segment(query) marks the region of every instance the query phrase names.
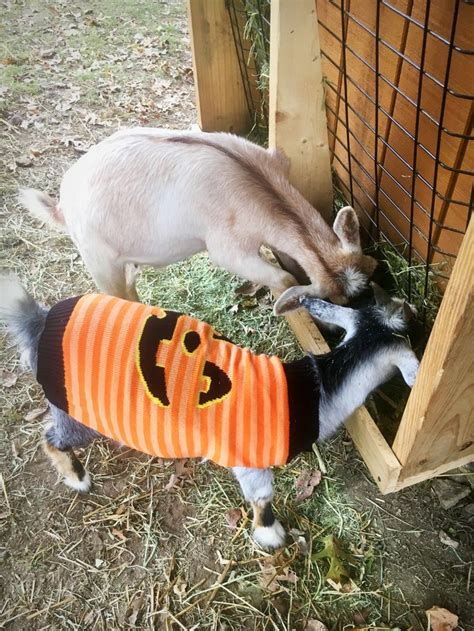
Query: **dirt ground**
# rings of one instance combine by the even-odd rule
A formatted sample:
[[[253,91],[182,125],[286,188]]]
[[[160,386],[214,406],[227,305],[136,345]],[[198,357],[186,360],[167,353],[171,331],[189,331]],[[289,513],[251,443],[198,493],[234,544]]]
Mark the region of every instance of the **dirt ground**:
[[[164,462],[101,442],[79,455],[95,481],[90,495],[75,494],[58,480],[40,449],[40,438],[47,416],[39,388],[19,363],[15,349],[1,336],[0,501],[0,626],[9,629],[317,629],[316,619],[331,629],[364,628],[427,629],[425,610],[436,604],[458,614],[460,629],[474,629],[472,582],[473,493],[448,510],[442,509],[431,481],[393,495],[381,496],[344,432],[322,447],[320,455],[308,454],[277,473],[275,510],[290,534],[286,549],[271,556],[251,542],[247,509],[230,474],[207,462]],[[1,268],[16,271],[36,297],[47,302],[93,290],[93,284],[68,236],[52,232],[26,215],[16,202],[16,187],[26,184],[57,195],[62,172],[93,144],[121,126],[140,125],[186,128],[195,121],[191,62],[184,2],[168,0],[29,1],[1,2],[3,30],[0,40],[2,161],[0,177]],[[195,314],[215,324],[224,334],[259,351],[291,357],[301,354],[283,320],[272,318],[269,295],[238,303],[233,293],[240,280],[212,267],[204,254],[163,271],[145,270],[138,285],[143,300]],[[328,470],[310,498],[297,503],[295,483],[301,474],[322,466]],[[454,480],[469,490],[469,479],[457,473]]]

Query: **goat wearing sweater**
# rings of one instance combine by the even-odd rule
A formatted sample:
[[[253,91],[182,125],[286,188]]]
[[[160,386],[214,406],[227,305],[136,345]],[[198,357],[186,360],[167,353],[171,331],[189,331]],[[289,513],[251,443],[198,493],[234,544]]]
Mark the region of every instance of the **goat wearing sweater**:
[[[45,432],[44,449],[67,485],[79,491],[89,491],[91,479],[72,450],[103,436],[149,454],[166,458],[203,457],[232,469],[254,511],[254,537],[262,546],[277,547],[284,542],[284,530],[272,513],[273,475],[270,466],[283,465],[299,453],[309,450],[315,440],[327,438],[362,404],[369,393],[399,369],[409,386],[414,383],[418,362],[403,336],[411,310],[405,302],[390,298],[377,289],[378,306],[357,310],[335,305],[306,295],[296,297],[291,288],[279,301],[286,309],[305,307],[320,320],[343,328],[347,332],[340,346],[322,356],[309,355],[285,364],[276,356],[257,355],[230,342],[210,326],[187,315],[99,294],[67,299],[47,309],[39,305],[14,278],[2,279],[0,313],[26,357],[50,404],[52,423]]]

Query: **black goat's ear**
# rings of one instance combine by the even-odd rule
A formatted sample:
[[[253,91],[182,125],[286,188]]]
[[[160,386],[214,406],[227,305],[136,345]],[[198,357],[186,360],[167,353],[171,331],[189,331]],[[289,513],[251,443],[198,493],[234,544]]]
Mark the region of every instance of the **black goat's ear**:
[[[390,295],[381,287],[376,283],[372,281],[370,284],[373,290],[376,303],[379,306],[386,306],[392,302]]]
[[[403,300],[402,305],[402,309],[404,318],[406,321],[410,321],[412,319],[417,315],[417,311],[415,307],[407,302],[408,301]]]
[[[324,300],[307,295],[300,298],[301,305],[305,307],[312,316],[328,324],[332,324],[342,328],[351,334],[355,330],[357,318],[357,312],[353,309],[333,304]]]

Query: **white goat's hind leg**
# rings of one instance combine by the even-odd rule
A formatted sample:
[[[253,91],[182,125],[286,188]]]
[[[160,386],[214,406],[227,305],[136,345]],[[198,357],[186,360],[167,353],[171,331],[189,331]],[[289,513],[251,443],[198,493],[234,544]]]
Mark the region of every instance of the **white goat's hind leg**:
[[[282,291],[298,283],[292,275],[278,267],[262,259],[257,250],[255,253],[240,249],[225,247],[229,244],[221,241],[218,248],[208,244],[209,255],[212,261],[217,265],[226,269],[230,272],[248,280],[255,285],[266,286],[273,289]]]
[[[273,490],[273,472],[269,469],[260,469],[240,467],[234,467],[233,472],[239,483],[246,500],[252,504],[253,512],[253,539],[261,546],[267,548],[277,548],[283,546],[285,541],[285,531],[279,521],[275,519],[272,508]]]
[[[134,277],[127,279],[126,268],[125,264],[109,246],[100,242],[95,242],[92,248],[81,248],[81,255],[86,266],[100,291],[106,294],[125,299],[138,300],[134,286]]]

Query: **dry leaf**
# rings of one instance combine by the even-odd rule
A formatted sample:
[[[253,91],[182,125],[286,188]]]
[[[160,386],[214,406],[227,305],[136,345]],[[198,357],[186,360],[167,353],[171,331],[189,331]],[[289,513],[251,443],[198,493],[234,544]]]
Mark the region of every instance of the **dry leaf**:
[[[29,156],[21,156],[23,157],[16,158],[15,161],[16,165],[20,167],[25,167],[23,168],[29,167],[33,165],[33,161],[31,157]]]
[[[36,408],[27,413],[24,417],[24,420],[28,422],[36,419],[45,414],[48,408],[46,407],[42,407],[40,408]]]
[[[451,538],[445,531],[441,530],[439,532],[439,538],[441,542],[442,543],[456,550],[459,546],[459,542]]]
[[[17,374],[2,370],[0,373],[0,382],[3,387],[8,388],[13,387],[16,383],[18,378]]]
[[[313,560],[327,559],[329,562],[329,568],[326,574],[326,579],[336,589],[341,592],[343,584],[350,578],[350,573],[348,567],[349,563],[353,561],[352,556],[343,550],[339,541],[332,535],[328,535],[322,539],[324,548],[319,552],[312,555]]]
[[[317,469],[312,470],[307,470],[303,471],[295,482],[295,486],[297,490],[297,495],[295,499],[296,502],[300,502],[307,498],[311,496],[315,487],[321,482],[321,472]]]
[[[451,631],[458,626],[458,616],[446,609],[434,605],[432,608],[426,611],[426,612],[432,631]]]
[[[114,536],[122,540],[122,541],[126,541],[127,539],[123,532],[122,531],[115,528],[112,528],[112,531],[111,531]]]
[[[314,619],[308,619],[308,620],[305,627],[304,626],[305,631],[328,631],[326,625],[324,625],[321,621]]]
[[[292,528],[289,532],[297,546],[299,554],[307,555],[309,551],[309,546],[304,536],[304,532],[298,529]]]
[[[125,616],[125,622],[131,626],[135,626],[143,604],[143,596],[136,596],[133,600],[131,604],[127,609]]]
[[[227,511],[225,516],[228,526],[232,529],[236,529],[237,527],[238,522],[240,521],[243,516],[242,511],[240,508],[234,508],[236,509],[231,509]]]
[[[259,577],[259,582],[262,587],[270,592],[274,592],[280,589],[279,581],[287,582],[295,585],[299,578],[290,568],[286,563],[289,562],[279,552],[274,556],[267,557],[264,561],[261,574]]]
[[[178,596],[181,598],[186,592],[187,584],[185,580],[180,576],[178,576],[174,585],[173,586],[173,592]]]

